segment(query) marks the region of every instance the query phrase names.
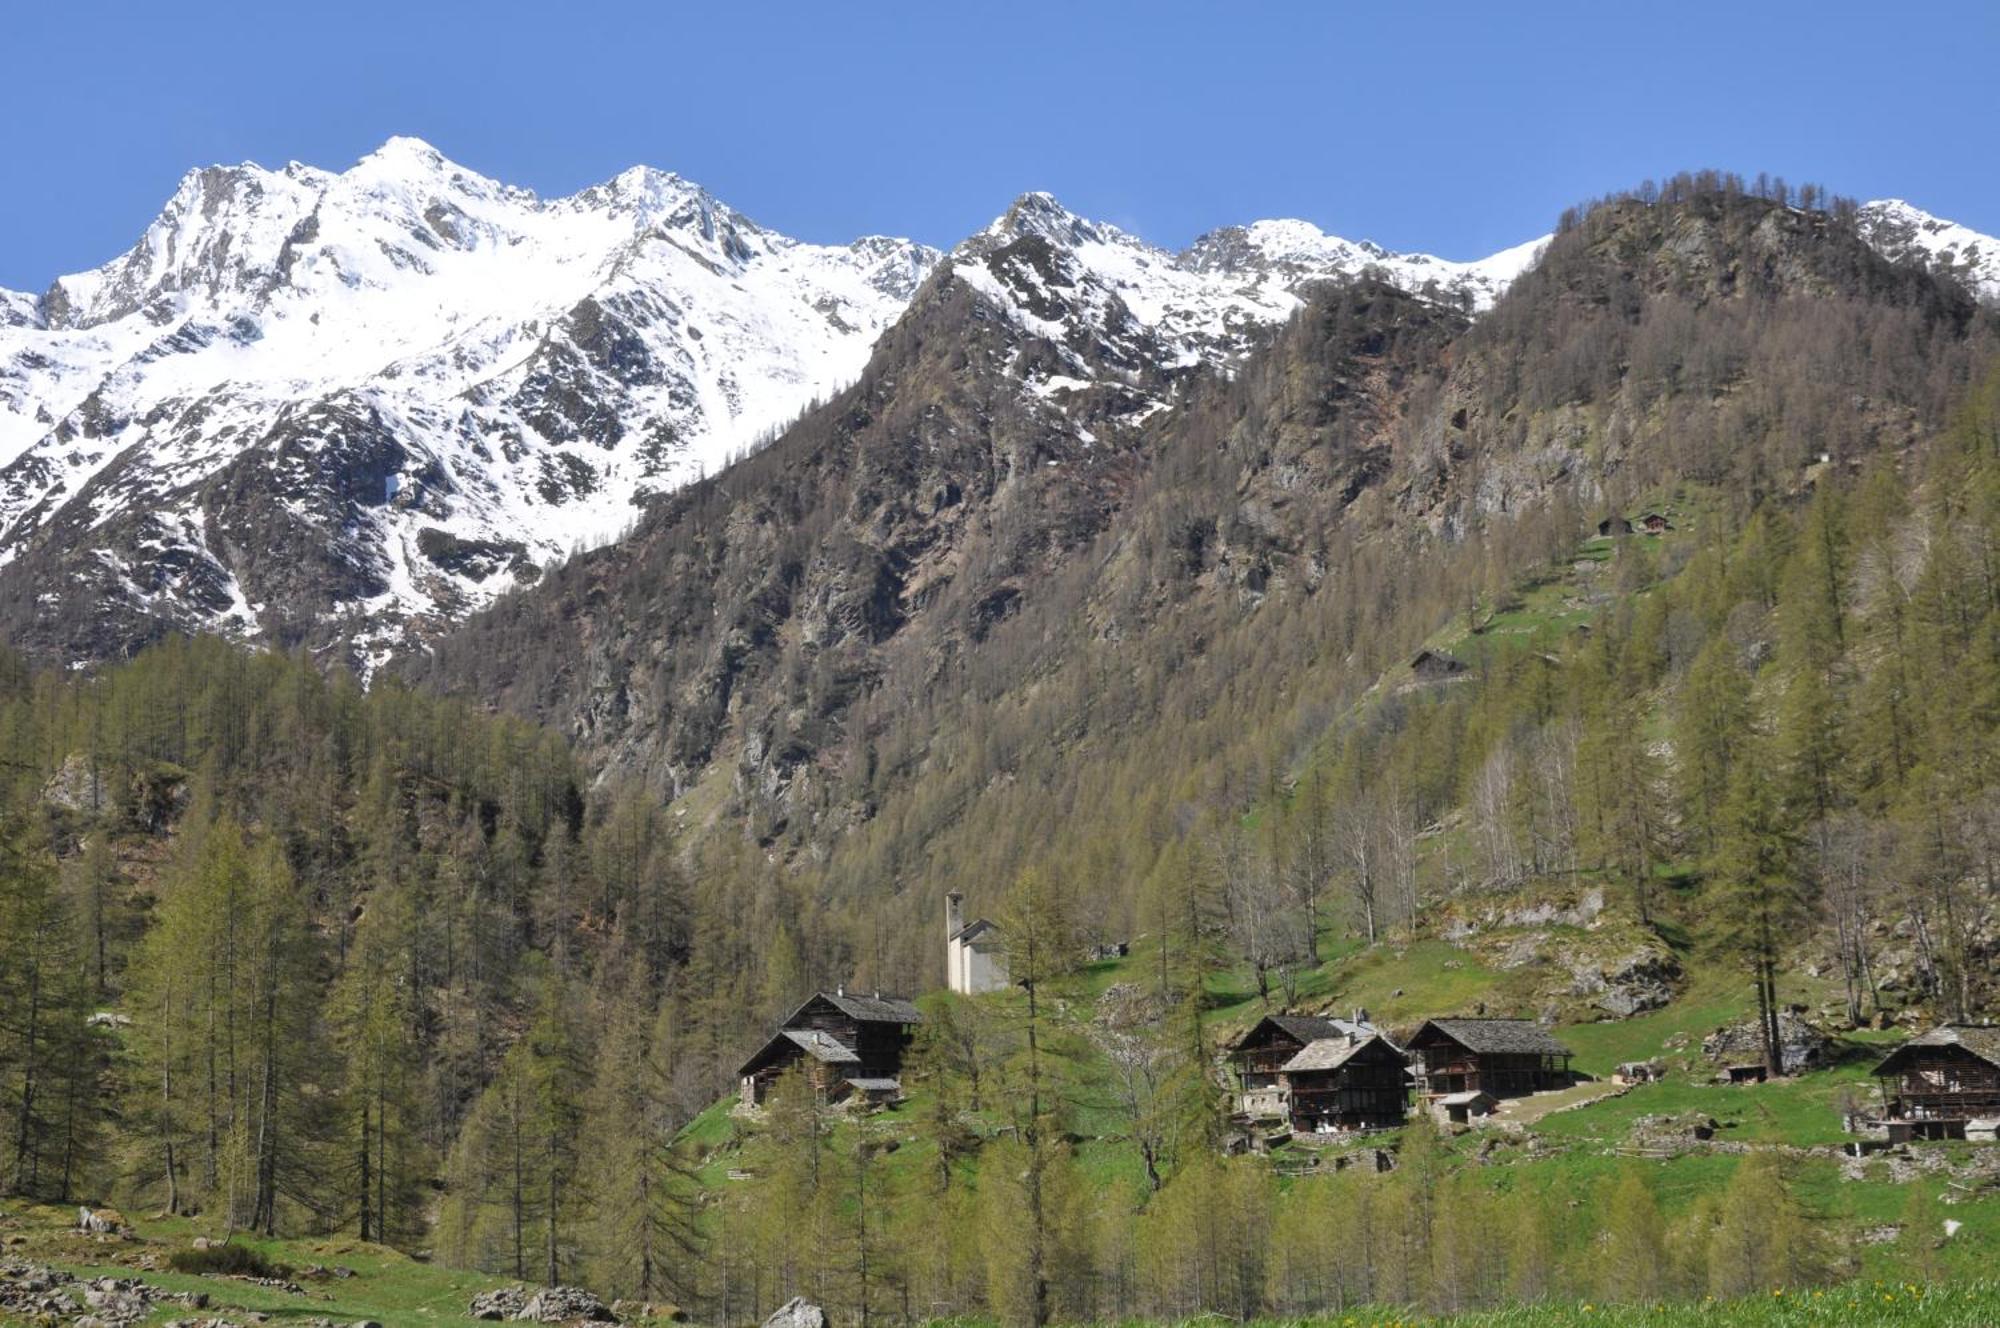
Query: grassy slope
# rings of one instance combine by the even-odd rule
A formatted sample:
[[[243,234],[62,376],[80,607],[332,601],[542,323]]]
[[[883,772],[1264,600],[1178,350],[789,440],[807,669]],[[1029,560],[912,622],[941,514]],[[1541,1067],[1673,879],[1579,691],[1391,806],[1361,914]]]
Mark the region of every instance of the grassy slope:
[[[350,1238],[271,1240],[238,1236],[236,1240],[264,1251],[272,1260],[293,1267],[293,1278],[307,1291],[304,1297],[234,1279],[145,1270],[143,1261],[156,1262],[164,1271],[169,1253],[187,1247],[196,1235],[217,1235],[206,1226],[183,1219],[136,1220],[136,1238],[98,1240],[71,1231],[74,1209],[9,1204],[0,1218],[0,1229],[7,1233],[6,1255],[51,1264],[84,1276],[135,1277],[170,1292],[206,1291],[211,1305],[198,1316],[184,1307],[161,1308],[147,1323],[252,1311],[270,1314],[277,1323],[323,1315],[336,1321],[371,1319],[388,1325],[473,1323],[464,1313],[474,1295],[509,1282],[480,1273],[423,1263],[389,1249]],[[352,1278],[308,1278],[300,1271],[312,1265],[352,1269]]]
[[[1726,972],[1696,966],[1682,996],[1665,1009],[1623,1021],[1567,1025],[1558,1030],[1586,1072],[1605,1075],[1619,1061],[1665,1057],[1670,1077],[1534,1121],[1534,1147],[1504,1143],[1475,1164],[1474,1152],[1494,1132],[1473,1132],[1452,1142],[1453,1152],[1498,1188],[1530,1187],[1558,1197],[1612,1181],[1625,1167],[1644,1166],[1670,1216],[1722,1191],[1746,1146],[1786,1148],[1788,1173],[1805,1203],[1844,1236],[1900,1220],[1915,1184],[1939,1193],[1945,1182],[1935,1176],[1897,1184],[1884,1161],[1870,1161],[1860,1179],[1847,1178],[1832,1147],[1846,1141],[1839,1110],[1842,1094],[1873,1092],[1868,1070],[1895,1033],[1858,1032],[1839,1045],[1832,1067],[1761,1086],[1710,1084],[1698,1052],[1701,1035],[1747,1015],[1748,998]],[[1371,950],[1345,943],[1329,946],[1329,961],[1299,981],[1300,1005],[1309,1008],[1362,1006],[1391,1023],[1409,1023],[1426,1011],[1460,1009],[1501,989],[1500,978],[1465,951],[1439,939]],[[1078,1161],[1093,1184],[1141,1197],[1143,1166],[1111,1113],[1095,1107],[1087,1083],[1100,1069],[1087,1054],[1072,1066],[1086,1087],[1077,1094]],[[1987,1192],[1950,1209],[1966,1226],[1943,1252],[1948,1267],[1971,1277],[2000,1260],[2000,1194]],[[1715,1141],[1664,1159],[1631,1157],[1635,1124],[1644,1117],[1698,1115],[1716,1121]],[[1088,1018],[1102,992],[1120,982],[1144,982],[1153,953],[1143,940],[1130,958],[1091,964],[1075,978],[1062,1005],[1071,1020]],[[746,1127],[724,1101],[695,1120],[687,1134],[709,1153],[706,1176],[716,1186],[726,1186]],[[1210,1028],[1217,1041],[1233,1036],[1265,1011],[1246,975],[1237,972],[1213,983]],[[909,1176],[934,1164],[934,1154],[916,1135],[926,1100],[919,1085],[908,1102],[883,1117],[909,1141],[889,1157],[889,1166]],[[1858,1245],[1859,1265],[1869,1278],[1897,1276],[1896,1245]],[[1316,1150],[1280,1160],[1285,1174],[1311,1169]]]

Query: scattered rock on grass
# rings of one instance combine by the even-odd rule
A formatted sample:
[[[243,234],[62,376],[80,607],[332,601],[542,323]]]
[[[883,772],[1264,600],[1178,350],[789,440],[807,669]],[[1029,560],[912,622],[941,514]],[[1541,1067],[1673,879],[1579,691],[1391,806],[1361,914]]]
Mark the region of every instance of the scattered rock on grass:
[[[611,1311],[596,1295],[580,1288],[558,1286],[544,1288],[536,1292],[514,1317],[519,1320],[539,1323],[602,1322],[617,1322]]]
[[[479,1320],[496,1321],[515,1319],[525,1305],[528,1297],[526,1290],[520,1286],[498,1288],[481,1293],[472,1300],[468,1309],[469,1317]]]
[[[826,1328],[827,1318],[822,1308],[802,1297],[796,1297],[774,1311],[766,1320],[762,1328]]]

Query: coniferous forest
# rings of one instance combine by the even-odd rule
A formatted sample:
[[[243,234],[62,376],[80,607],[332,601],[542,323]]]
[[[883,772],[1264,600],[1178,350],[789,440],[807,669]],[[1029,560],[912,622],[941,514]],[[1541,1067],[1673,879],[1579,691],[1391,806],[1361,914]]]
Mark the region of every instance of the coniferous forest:
[[[87,669],[9,654],[0,673],[0,1189],[18,1202],[105,1205],[249,1241],[348,1237],[442,1266],[678,1307],[702,1322],[753,1323],[800,1294],[844,1324],[962,1317],[1008,1323],[1476,1311],[1523,1303],[1700,1301],[1968,1275],[1998,1248],[1991,1145],[1955,1144],[1899,1170],[1843,1161],[1841,1117],[1875,1089],[1865,1069],[1911,1032],[2000,1019],[2000,344],[1994,319],[1944,276],[1874,258],[1837,200],[1704,175],[1606,200],[1566,216],[1546,259],[1478,320],[1364,280],[1322,291],[1235,373],[1192,376],[1175,408],[1064,460],[1071,506],[1016,503],[1006,481],[973,476],[896,559],[951,544],[956,578],[902,597],[896,623],[839,616],[863,534],[920,518],[871,509],[915,419],[964,422],[980,343],[942,302],[880,350],[865,379],[732,470],[655,509],[632,539],[554,570],[421,658],[357,679],[311,655],[180,636]],[[1671,1076],[1507,1132],[1412,1122],[1342,1153],[1254,1149],[1235,1120],[1227,1044],[1267,1012],[1365,1005],[1398,1031],[1438,1014],[1518,1013],[1561,1030],[1596,1081],[1622,1062],[1666,1058]],[[754,1113],[734,1110],[738,1066],[806,996],[843,987],[920,998],[899,1104],[877,1111],[831,1105],[795,1072]],[[1000,925],[1012,983],[981,997],[944,993],[944,892],[963,891]],[[1740,1023],[1767,1084],[1696,1090],[1703,1034]],[[1721,1105],[1723,1146],[1663,1153],[1651,1139]],[[1785,1057],[1789,1020],[1827,1030],[1834,1050],[1803,1071]],[[613,623],[646,644],[617,660],[617,708],[602,684]],[[1033,428],[982,415],[996,455]],[[983,527],[944,515],[991,483]],[[1690,259],[1690,227],[1727,263]]]

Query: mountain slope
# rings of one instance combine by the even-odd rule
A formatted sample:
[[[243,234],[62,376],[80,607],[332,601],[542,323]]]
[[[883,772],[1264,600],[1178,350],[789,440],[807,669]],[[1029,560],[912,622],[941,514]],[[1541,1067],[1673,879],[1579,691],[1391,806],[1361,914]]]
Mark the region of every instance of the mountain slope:
[[[1456,612],[1474,587],[1563,555],[1601,511],[1678,483],[1710,484],[1743,500],[1794,489],[1821,451],[1844,466],[1898,453],[1926,433],[1993,343],[1991,325],[1955,287],[1877,256],[1842,219],[1719,191],[1664,205],[1615,200],[1551,240],[1547,256],[1478,320],[1375,281],[1319,287],[1287,324],[1226,369],[1159,358],[1167,337],[1106,281],[1096,232],[1005,225],[950,257],[882,342],[861,381],[752,460],[659,506],[625,543],[574,560],[542,586],[504,599],[441,645],[426,677],[552,723],[603,770],[643,777],[669,797],[711,781],[767,837],[786,832],[833,858],[825,872],[878,907],[908,908],[879,877],[945,880],[949,862],[1033,862],[1059,850],[1053,824],[1104,825],[1103,796],[1142,800],[1132,823],[1159,827],[1177,788],[1255,785],[1276,733],[1316,733]]]

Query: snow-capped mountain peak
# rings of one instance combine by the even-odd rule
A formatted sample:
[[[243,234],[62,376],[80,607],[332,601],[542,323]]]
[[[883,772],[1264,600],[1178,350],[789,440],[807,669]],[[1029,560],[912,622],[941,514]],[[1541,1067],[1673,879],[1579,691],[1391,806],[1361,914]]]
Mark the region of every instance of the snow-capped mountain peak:
[[[1900,199],[1884,199],[1862,205],[1857,216],[1863,234],[1873,248],[1896,260],[1923,262],[1951,273],[1984,301],[2000,301],[2000,238],[1981,233],[1956,222],[1940,218]]]
[[[953,251],[947,260],[951,273],[1000,307],[1024,333],[1043,342],[1044,350],[1018,359],[1029,393],[1053,401],[1092,387],[1113,389],[1114,402],[1093,413],[1139,419],[1167,402],[1177,372],[1202,364],[1225,366],[1244,353],[1266,329],[1285,320],[1303,303],[1302,289],[1311,283],[1370,275],[1426,297],[1471,310],[1484,309],[1539,253],[1543,238],[1470,264],[1391,252],[1373,244],[1347,241],[1300,220],[1274,220],[1209,232],[1177,255],[1110,225],[1078,216],[1045,192],[1025,193],[989,226]]]
[[[1200,237],[1178,257],[1195,271],[1232,275],[1283,276],[1307,280],[1371,273],[1403,289],[1478,310],[1487,309],[1514,279],[1533,262],[1549,238],[1545,235],[1479,260],[1460,262],[1419,253],[1399,254],[1370,241],[1353,241],[1327,234],[1310,222],[1294,219],[1276,219],[1212,231]]]
[[[393,138],[345,171],[222,165],[189,172],[132,250],[99,269],[60,278],[42,298],[0,296],[0,565],[46,547],[76,548],[82,582],[42,597],[52,619],[92,612],[106,599],[152,619],[306,640],[328,614],[360,620],[363,654],[377,654],[461,613],[576,547],[614,537],[649,498],[716,468],[858,374],[873,343],[939,258],[925,246],[877,236],[829,247],[768,232],[682,177],[640,166],[573,196],[547,201],[461,166],[419,139]],[[309,586],[295,568],[322,564]]]

